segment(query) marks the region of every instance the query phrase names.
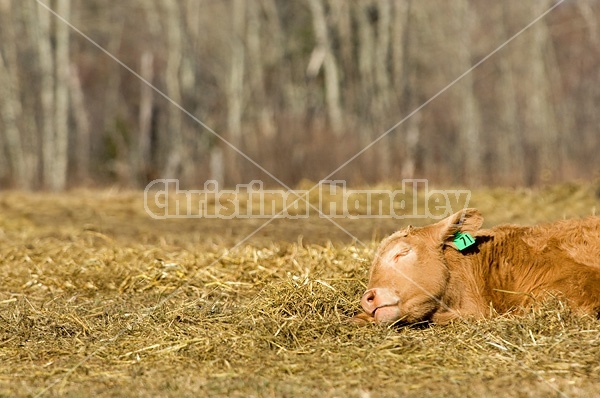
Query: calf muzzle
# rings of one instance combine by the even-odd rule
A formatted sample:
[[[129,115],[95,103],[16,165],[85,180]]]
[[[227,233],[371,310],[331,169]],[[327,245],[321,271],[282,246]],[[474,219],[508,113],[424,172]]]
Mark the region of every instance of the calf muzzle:
[[[373,288],[367,290],[363,295],[361,301],[361,305],[365,312],[374,317],[376,312],[379,308],[395,306],[399,303],[399,299],[397,295],[390,289],[386,288]]]

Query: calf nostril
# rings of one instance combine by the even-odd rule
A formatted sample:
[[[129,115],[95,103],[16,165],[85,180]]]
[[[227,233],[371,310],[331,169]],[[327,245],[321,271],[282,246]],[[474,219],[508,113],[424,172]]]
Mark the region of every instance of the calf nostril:
[[[375,290],[374,289],[370,289],[365,292],[361,300],[361,305],[365,311],[367,313],[372,316],[373,316],[375,309],[376,311],[377,303],[377,294]]]
[[[375,297],[376,295],[374,290],[370,290],[364,293],[363,299],[368,302],[371,303],[375,300]]]

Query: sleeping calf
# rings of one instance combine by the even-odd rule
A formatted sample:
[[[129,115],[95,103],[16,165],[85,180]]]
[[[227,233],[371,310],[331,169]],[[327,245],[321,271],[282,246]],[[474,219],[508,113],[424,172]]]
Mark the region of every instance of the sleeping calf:
[[[570,220],[530,227],[508,225],[480,230],[483,219],[477,209],[465,209],[435,224],[420,228],[409,227],[391,235],[380,244],[370,270],[368,288],[362,297],[361,304],[365,312],[357,316],[357,320],[384,324],[429,321],[442,324],[459,317],[481,318],[490,313],[490,305],[498,313],[505,313],[514,309],[523,308],[546,294],[553,294],[567,301],[582,312],[600,316],[600,217],[592,217],[582,220]]]

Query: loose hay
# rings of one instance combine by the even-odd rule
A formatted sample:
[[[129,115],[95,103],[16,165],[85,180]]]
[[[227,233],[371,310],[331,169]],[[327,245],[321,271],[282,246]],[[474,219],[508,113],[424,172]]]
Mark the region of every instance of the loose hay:
[[[375,242],[369,240],[368,247],[348,243],[328,244],[324,220],[314,220],[315,235],[309,222],[302,231],[307,243],[298,242],[298,225],[278,224],[275,229],[232,251],[232,242],[256,225],[238,220],[152,223],[143,212],[138,194],[81,192],[77,195],[50,195],[4,194],[0,199],[0,266],[3,277],[0,293],[0,396],[326,396],[488,396],[594,396],[600,385],[600,325],[596,319],[575,315],[559,301],[551,300],[522,316],[506,316],[474,322],[460,321],[445,327],[421,325],[406,328],[358,327],[347,320],[357,312]],[[360,220],[365,236],[371,237],[377,222]],[[519,207],[522,193],[516,193],[514,201]],[[500,194],[483,192],[481,198]],[[581,187],[575,194],[584,198]]]

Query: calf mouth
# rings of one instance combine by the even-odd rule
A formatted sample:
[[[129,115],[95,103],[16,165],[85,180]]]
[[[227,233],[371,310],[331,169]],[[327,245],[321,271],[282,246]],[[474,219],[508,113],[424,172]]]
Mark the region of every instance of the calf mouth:
[[[399,307],[396,305],[386,305],[378,307],[373,311],[372,316],[377,324],[382,324],[387,325],[396,323],[404,318],[401,316]]]

